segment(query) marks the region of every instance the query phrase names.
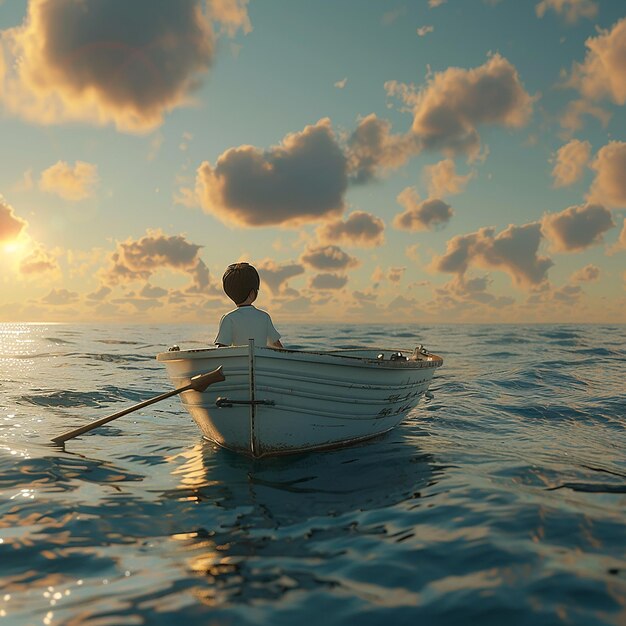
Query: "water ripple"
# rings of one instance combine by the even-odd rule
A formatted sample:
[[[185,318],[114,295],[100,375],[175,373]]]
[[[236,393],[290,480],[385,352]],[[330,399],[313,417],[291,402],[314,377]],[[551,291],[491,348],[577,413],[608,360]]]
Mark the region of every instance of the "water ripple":
[[[623,511],[626,506],[626,398],[623,385],[626,329],[620,326],[287,326],[280,328],[289,347],[316,348],[422,344],[445,357],[426,399],[401,427],[381,438],[342,450],[253,461],[207,444],[175,398],[124,417],[58,448],[48,444],[52,436],[167,390],[170,384],[153,354],[173,344],[194,348],[210,343],[216,329],[191,326],[72,327],[61,325],[3,325],[0,364],[0,612],[10,624],[112,625],[191,623],[376,625],[381,624],[621,624],[626,594],[626,537]]]

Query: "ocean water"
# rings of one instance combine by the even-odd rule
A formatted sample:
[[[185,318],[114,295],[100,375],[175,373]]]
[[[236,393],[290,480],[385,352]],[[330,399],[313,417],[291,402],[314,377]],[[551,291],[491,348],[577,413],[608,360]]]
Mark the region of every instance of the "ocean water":
[[[147,624],[278,625],[306,624],[347,625],[478,624],[482,625],[626,624],[626,326],[281,326],[288,347],[368,347],[411,348],[420,343],[445,358],[426,399],[401,426],[385,436],[344,449],[256,461],[219,449],[204,440],[176,397],[121,418],[59,448],[49,443],[53,436],[171,389],[156,353],[175,343],[184,348],[201,348],[213,339],[215,328],[198,326],[101,326],[0,324],[0,624],[125,625]]]

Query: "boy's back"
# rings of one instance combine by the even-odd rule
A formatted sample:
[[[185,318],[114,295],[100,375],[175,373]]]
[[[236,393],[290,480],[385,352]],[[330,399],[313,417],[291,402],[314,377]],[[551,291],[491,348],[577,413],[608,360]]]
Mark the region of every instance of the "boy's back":
[[[215,343],[219,345],[246,345],[249,339],[254,339],[256,345],[261,346],[272,345],[280,339],[280,335],[275,328],[268,313],[251,305],[238,307],[222,317]]]

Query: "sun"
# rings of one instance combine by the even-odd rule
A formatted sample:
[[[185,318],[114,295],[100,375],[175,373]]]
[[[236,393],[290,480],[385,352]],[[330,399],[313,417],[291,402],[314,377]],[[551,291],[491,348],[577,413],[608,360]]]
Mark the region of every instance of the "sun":
[[[13,240],[2,244],[2,248],[6,254],[12,254],[18,252],[24,248],[25,242],[21,240]]]

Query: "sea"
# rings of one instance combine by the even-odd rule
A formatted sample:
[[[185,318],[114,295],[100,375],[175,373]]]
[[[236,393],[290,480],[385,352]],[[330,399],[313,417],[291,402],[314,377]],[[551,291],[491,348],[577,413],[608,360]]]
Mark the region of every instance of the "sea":
[[[211,325],[0,324],[0,625],[128,626],[141,625],[322,625],[329,626],[474,625],[626,625],[626,325],[280,325],[286,347],[300,349],[371,347],[412,350],[418,343],[444,358],[427,395],[400,426],[384,436],[342,449],[255,460],[219,448],[204,440],[176,396],[140,410],[60,446],[50,443],[54,436],[173,389],[155,355],[175,343],[182,348],[207,348],[217,330]]]

